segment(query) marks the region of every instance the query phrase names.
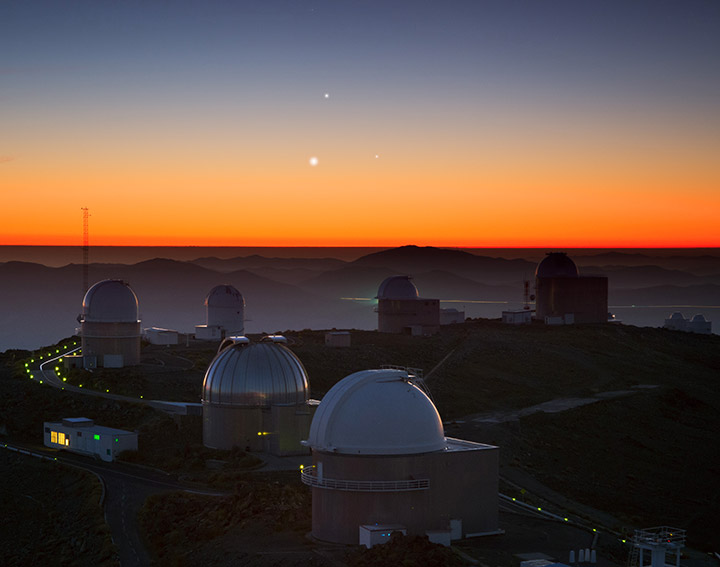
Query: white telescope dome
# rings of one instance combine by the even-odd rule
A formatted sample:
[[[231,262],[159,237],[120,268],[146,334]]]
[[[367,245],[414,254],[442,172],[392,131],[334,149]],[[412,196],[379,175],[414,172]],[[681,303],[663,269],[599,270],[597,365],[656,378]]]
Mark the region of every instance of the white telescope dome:
[[[96,283],[87,291],[83,300],[83,306],[82,319],[87,322],[111,322],[115,323],[128,322],[136,323],[139,318],[137,297],[128,283],[117,279],[108,279]]]
[[[445,450],[446,444],[442,422],[433,403],[423,391],[410,381],[406,371],[389,370],[366,370],[349,375],[330,389],[318,407],[311,424],[308,443],[314,450],[347,454],[382,455],[399,455],[416,454]]]

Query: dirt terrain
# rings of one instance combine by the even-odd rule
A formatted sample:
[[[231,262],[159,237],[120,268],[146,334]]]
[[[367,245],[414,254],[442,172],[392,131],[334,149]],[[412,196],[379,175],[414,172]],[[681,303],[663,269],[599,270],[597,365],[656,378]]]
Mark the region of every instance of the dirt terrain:
[[[320,399],[335,382],[352,372],[391,363],[421,368],[449,435],[501,446],[501,489],[508,494],[572,516],[605,534],[610,556],[623,565],[627,549],[616,543],[634,528],[666,524],[688,529],[689,544],[708,552],[719,546],[712,528],[720,512],[717,491],[712,490],[720,472],[720,448],[716,433],[720,428],[720,338],[619,325],[559,327],[503,325],[496,321],[479,320],[445,328],[435,337],[391,336],[369,331],[353,331],[351,348],[327,348],[321,331],[286,332],[290,347],[304,363],[310,378],[311,396]],[[285,525],[261,520],[272,506],[247,515],[251,505],[242,499],[219,505],[216,515],[202,513],[207,530],[198,540],[194,523],[184,532],[181,524],[150,543],[159,565],[314,565],[331,565],[354,560],[341,553],[309,542],[309,503],[299,496],[305,488],[295,479],[279,479],[280,489],[295,495],[284,512],[296,508]],[[4,353],[4,372],[0,378],[0,433],[7,439],[41,440],[42,421],[69,415],[101,416],[106,425],[140,429],[145,436],[145,459],[165,462],[198,478],[221,478],[222,474],[201,472],[206,456],[197,453],[201,424],[199,419],[173,420],[148,409],[51,390],[17,377],[23,353]],[[198,402],[203,372],[199,369],[212,358],[213,349],[203,345],[146,350],[145,357],[162,363],[140,367],[140,387],[166,392],[170,398]],[[515,565],[517,560],[503,542],[516,541],[514,534],[497,544],[488,540],[464,543],[458,547],[487,565]],[[197,516],[158,500],[154,516],[158,522]],[[182,558],[165,556],[175,545],[167,536],[183,542]],[[542,546],[542,537],[528,535],[526,552]],[[246,482],[240,473],[224,477],[225,486]],[[105,381],[122,379],[109,373],[96,384],[101,389]],[[537,527],[516,533],[545,533],[549,528]],[[124,385],[130,395],[137,395],[131,379]],[[263,490],[252,489],[255,505]],[[204,506],[188,501],[183,506]]]

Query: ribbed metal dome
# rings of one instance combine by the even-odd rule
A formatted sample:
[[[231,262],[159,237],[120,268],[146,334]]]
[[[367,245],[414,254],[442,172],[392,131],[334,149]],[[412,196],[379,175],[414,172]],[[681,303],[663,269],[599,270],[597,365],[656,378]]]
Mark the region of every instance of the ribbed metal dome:
[[[89,322],[110,322],[114,323],[137,322],[139,318],[137,297],[127,282],[115,279],[109,279],[95,283],[86,293],[83,300],[82,320]]]
[[[210,364],[204,379],[202,400],[204,404],[246,407],[269,407],[273,405],[303,405],[308,399],[308,380],[306,371],[299,359],[286,346],[272,342],[251,344],[243,343],[236,344],[221,351]]]
[[[381,284],[378,290],[377,299],[414,299],[419,297],[419,292],[415,285],[410,281],[412,277],[401,275],[387,277]]]
[[[427,395],[409,380],[407,372],[400,370],[366,370],[349,375],[330,389],[318,407],[311,424],[308,443],[315,450],[347,454],[384,455],[396,455],[417,454],[444,450],[446,445],[442,422],[434,405]]]
[[[547,253],[546,258],[540,262],[536,270],[536,277],[544,278],[565,277],[578,277],[579,273],[577,267],[573,261],[568,257],[566,253],[559,252]]]

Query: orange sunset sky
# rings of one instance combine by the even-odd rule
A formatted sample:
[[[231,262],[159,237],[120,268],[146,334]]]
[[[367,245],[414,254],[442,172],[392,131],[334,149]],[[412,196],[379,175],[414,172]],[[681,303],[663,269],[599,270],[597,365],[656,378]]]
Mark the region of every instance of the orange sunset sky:
[[[0,244],[78,245],[82,237],[82,207],[89,207],[92,245],[299,246],[389,246],[407,244],[451,246],[684,247],[720,246],[720,4],[708,2],[546,2],[306,2],[156,4],[99,2],[3,3],[0,9],[0,183],[3,198]]]

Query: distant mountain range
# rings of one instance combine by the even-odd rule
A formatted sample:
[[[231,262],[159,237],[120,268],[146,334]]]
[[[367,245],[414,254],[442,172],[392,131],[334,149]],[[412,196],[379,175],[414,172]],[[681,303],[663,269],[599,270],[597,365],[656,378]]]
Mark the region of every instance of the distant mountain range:
[[[367,254],[353,261],[330,258],[275,258],[256,255],[225,259],[204,257],[189,261],[158,258],[133,264],[90,264],[90,283],[113,277],[128,281],[138,296],[143,327],[157,326],[192,332],[195,325],[205,323],[204,297],[214,285],[229,283],[241,291],[246,300],[247,332],[267,332],[308,328],[376,328],[376,318],[372,301],[383,278],[396,274],[411,275],[422,296],[462,302],[468,316],[499,317],[502,309],[521,306],[524,280],[533,280],[536,263],[528,260],[481,256],[466,251],[428,247],[406,246]],[[39,264],[13,261],[0,264],[0,349],[38,347],[73,333],[82,307],[82,266],[76,263],[53,269]],[[681,305],[720,306],[720,256],[680,256],[652,257],[641,254],[608,253],[573,257],[583,274],[603,274],[609,277],[611,305]]]

